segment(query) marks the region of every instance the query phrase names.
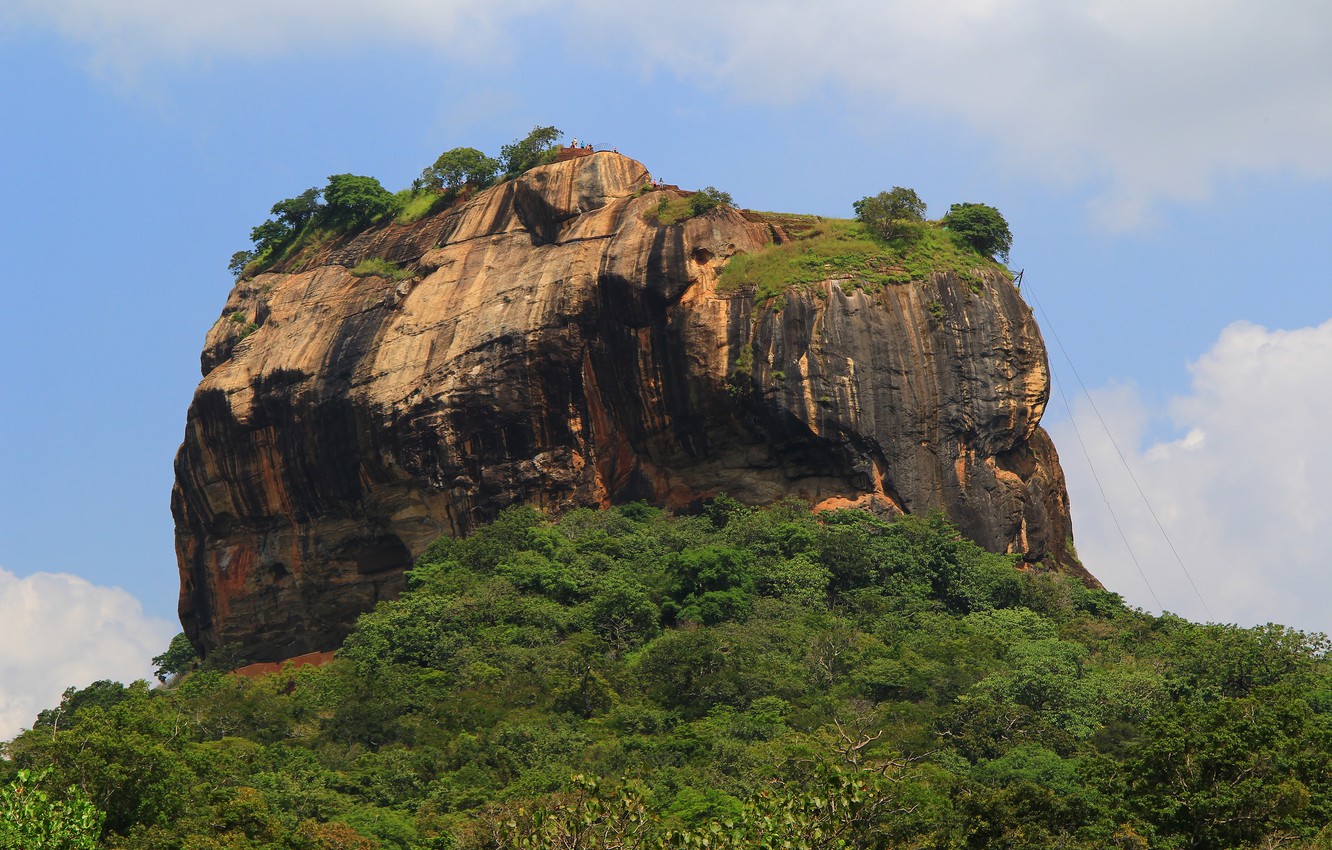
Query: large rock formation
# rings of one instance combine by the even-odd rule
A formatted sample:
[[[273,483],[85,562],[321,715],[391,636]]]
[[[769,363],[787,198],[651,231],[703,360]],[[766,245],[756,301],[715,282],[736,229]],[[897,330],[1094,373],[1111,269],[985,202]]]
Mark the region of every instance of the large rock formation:
[[[412,557],[438,535],[464,533],[516,501],[556,510],[640,500],[682,508],[722,492],[755,504],[794,494],[818,504],[866,506],[889,512],[941,509],[985,547],[1080,571],[1065,549],[1071,534],[1064,483],[1053,445],[1038,425],[1049,392],[1045,349],[1030,311],[998,268],[980,274],[980,287],[943,273],[867,295],[827,283],[788,294],[781,309],[755,304],[752,293],[719,293],[718,273],[729,258],[787,238],[781,228],[726,207],[665,227],[645,217],[660,201],[642,164],[617,154],[601,153],[541,167],[419,223],[374,228],[236,285],[205,344],[202,382],[190,410],[172,499],[182,586],[180,612],[187,635],[205,650],[234,643],[249,660],[271,660],[335,646],[360,612],[399,592]],[[385,258],[417,273],[402,283],[348,272],[369,257]]]

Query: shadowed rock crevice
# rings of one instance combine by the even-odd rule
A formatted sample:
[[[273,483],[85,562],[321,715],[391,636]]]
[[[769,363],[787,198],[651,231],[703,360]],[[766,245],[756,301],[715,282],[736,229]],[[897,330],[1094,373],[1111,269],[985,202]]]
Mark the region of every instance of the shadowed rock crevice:
[[[204,377],[189,412],[173,496],[184,630],[205,651],[233,643],[249,661],[272,660],[335,646],[361,612],[401,591],[410,560],[440,534],[462,534],[518,501],[554,511],[638,500],[684,509],[723,492],[753,504],[796,495],[822,507],[860,506],[886,513],[940,509],[983,546],[1074,571],[1067,497],[1053,446],[1038,426],[1048,395],[1048,370],[1039,330],[1004,274],[994,267],[967,284],[944,274],[866,294],[826,282],[787,293],[782,309],[755,304],[751,293],[718,293],[717,276],[728,259],[786,238],[780,227],[725,207],[666,227],[653,223],[660,192],[640,193],[648,174],[641,164],[616,154],[598,153],[539,168],[415,224],[378,227],[317,249],[292,266],[238,282],[204,346]],[[416,271],[410,282],[351,276],[348,269],[368,257],[385,257]]]

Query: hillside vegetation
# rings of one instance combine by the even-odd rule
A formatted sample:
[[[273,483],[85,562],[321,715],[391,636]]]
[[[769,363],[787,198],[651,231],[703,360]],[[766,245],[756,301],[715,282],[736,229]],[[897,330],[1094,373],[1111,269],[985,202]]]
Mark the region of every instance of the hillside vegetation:
[[[40,793],[52,821],[78,812],[87,842],[0,846],[144,848],[801,848],[1208,848],[1332,846],[1332,745],[1332,691],[1323,638],[1275,626],[1248,629],[1151,616],[1060,575],[1016,570],[1013,559],[979,550],[939,517],[909,517],[890,523],[850,510],[815,515],[797,501],[754,510],[722,498],[699,516],[677,517],[643,506],[574,511],[555,521],[518,506],[464,541],[439,540],[419,560],[406,595],[363,616],[334,663],[251,679],[203,669],[181,676],[165,689],[105,682],[74,692],[9,745],[0,768],[0,807]]]

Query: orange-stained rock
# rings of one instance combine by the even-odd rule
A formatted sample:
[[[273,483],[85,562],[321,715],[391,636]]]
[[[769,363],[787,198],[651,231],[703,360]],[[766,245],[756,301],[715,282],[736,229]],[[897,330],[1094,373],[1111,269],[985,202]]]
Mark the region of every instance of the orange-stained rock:
[[[1064,482],[1053,446],[1038,425],[1050,388],[1044,345],[1030,311],[1000,272],[984,272],[980,292],[948,275],[853,295],[830,283],[787,296],[784,309],[755,308],[751,293],[719,294],[716,277],[728,258],[786,238],[780,228],[726,207],[669,227],[644,218],[659,202],[641,163],[603,151],[538,168],[418,224],[377,227],[236,285],[205,343],[202,380],[189,412],[172,501],[182,585],[180,611],[186,633],[205,650],[236,642],[251,660],[274,660],[336,645],[359,613],[402,590],[404,568],[434,537],[466,532],[516,501],[556,511],[643,499],[681,509],[722,492],[756,504],[795,494],[822,505],[857,504],[887,512],[941,509],[985,547],[1061,565],[1093,581],[1065,551],[1071,532]],[[368,257],[384,257],[418,272],[406,283],[353,275],[347,270]],[[942,322],[929,316],[935,301],[945,309]]]

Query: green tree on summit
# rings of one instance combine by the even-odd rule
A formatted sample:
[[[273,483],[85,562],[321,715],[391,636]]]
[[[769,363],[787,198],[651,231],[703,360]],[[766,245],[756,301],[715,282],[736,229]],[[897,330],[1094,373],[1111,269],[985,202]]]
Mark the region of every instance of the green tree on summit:
[[[999,257],[1004,263],[1008,261],[1012,240],[1012,234],[1006,221],[995,207],[977,203],[958,203],[953,205],[941,221],[945,228],[952,232],[963,242],[985,256]]]
[[[487,155],[478,149],[469,147],[458,147],[442,153],[434,164],[423,170],[419,182],[420,187],[438,191],[459,188],[465,185],[484,187],[490,185],[501,166],[500,161]]]
[[[552,126],[536,126],[527,136],[502,147],[500,159],[506,177],[516,177],[531,168],[552,162],[555,154],[555,144],[563,136],[563,132]]]
[[[857,218],[886,240],[891,240],[911,235],[924,220],[926,205],[913,189],[895,186],[892,190],[863,198],[852,205]]]
[[[274,204],[270,211],[279,221],[287,226],[293,233],[298,232],[320,212],[321,208],[319,189],[312,187],[292,198],[285,199]]]
[[[227,267],[237,277],[241,276],[248,265],[256,259],[275,255],[296,240],[306,225],[317,218],[324,209],[319,199],[320,190],[313,187],[294,197],[279,201],[270,208],[271,217],[252,229],[249,235],[254,246],[252,250],[234,252]]]
[[[276,252],[286,245],[296,234],[285,222],[269,219],[251,229],[250,237],[255,247],[255,255],[262,254],[266,252]]]
[[[165,683],[172,678],[187,672],[198,666],[200,660],[197,650],[183,633],[178,633],[171,641],[166,651],[152,659],[155,669],[154,674],[160,682]]]
[[[336,226],[350,227],[365,225],[394,212],[395,206],[395,197],[384,188],[376,178],[349,174],[339,174],[329,176],[329,181],[323,192],[325,203],[322,213],[324,220]]]

